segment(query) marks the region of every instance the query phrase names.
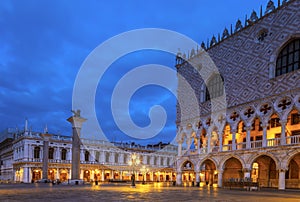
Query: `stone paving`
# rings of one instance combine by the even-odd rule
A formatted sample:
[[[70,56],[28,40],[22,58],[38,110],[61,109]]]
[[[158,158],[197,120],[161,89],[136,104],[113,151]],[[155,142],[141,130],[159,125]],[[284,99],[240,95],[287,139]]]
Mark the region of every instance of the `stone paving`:
[[[272,190],[248,191],[237,189],[233,190],[216,188],[180,187],[167,186],[159,183],[142,185],[138,183],[135,189],[128,184],[101,184],[96,186],[94,185],[59,185],[45,184],[39,183],[41,184],[0,184],[0,202],[9,201],[54,201],[58,202],[63,201],[81,201],[136,201],[182,201],[194,201],[225,202],[231,202],[246,201],[257,202],[261,201],[266,202],[293,202],[300,201],[300,190],[288,190],[284,191]]]

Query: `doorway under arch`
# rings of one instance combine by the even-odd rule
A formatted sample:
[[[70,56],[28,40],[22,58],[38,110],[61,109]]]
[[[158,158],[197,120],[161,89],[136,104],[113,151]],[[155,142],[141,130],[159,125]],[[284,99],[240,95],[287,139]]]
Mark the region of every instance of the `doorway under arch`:
[[[235,180],[244,178],[243,177],[243,173],[242,168],[243,170],[242,163],[237,158],[233,157],[232,157],[225,161],[223,168],[224,169],[223,176],[223,181],[229,181],[233,179]]]
[[[216,166],[214,162],[212,160],[208,159],[207,158],[200,166],[200,182],[204,182],[205,184],[206,185],[213,186],[213,184],[217,183],[217,177]]]
[[[260,155],[262,156],[257,157],[252,164],[252,168],[251,177],[253,181],[255,180],[260,183],[259,184],[260,187],[278,187],[278,173],[276,169],[276,164],[274,160],[274,159],[269,156],[265,155]]]

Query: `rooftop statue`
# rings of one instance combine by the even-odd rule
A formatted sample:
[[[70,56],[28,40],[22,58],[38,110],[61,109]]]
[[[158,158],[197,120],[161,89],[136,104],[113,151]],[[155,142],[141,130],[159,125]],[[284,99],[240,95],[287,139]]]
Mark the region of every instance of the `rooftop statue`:
[[[217,37],[213,36],[211,41],[210,46],[212,46],[216,44],[217,43],[216,38]]]
[[[206,49],[205,44],[203,41],[201,44],[201,48],[204,49]]]
[[[196,55],[195,50],[196,49],[192,48],[190,58],[194,57]]]
[[[182,52],[181,54],[180,48],[178,48],[177,57],[182,57]]]
[[[252,22],[256,22],[254,21],[258,20],[258,18],[257,13],[253,10],[252,14],[251,12],[250,21]]]
[[[74,117],[81,117],[80,112],[81,114],[81,109],[80,111],[79,109],[75,111],[73,110],[70,111],[72,112]]]
[[[242,24],[240,20],[239,20],[236,22],[235,31],[236,32],[242,29],[243,28]]]
[[[222,35],[222,40],[228,37],[229,37],[229,32],[227,28],[225,28]]]
[[[267,5],[265,13],[266,14],[273,11],[274,9],[275,11],[275,6],[273,1],[271,0],[270,0]]]

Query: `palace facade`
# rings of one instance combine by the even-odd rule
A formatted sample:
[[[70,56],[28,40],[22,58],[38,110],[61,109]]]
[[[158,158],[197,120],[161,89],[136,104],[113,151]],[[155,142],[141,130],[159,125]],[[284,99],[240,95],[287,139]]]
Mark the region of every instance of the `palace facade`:
[[[174,163],[177,152],[177,147],[160,143],[153,145],[142,146],[132,143],[112,143],[105,141],[85,139],[81,139],[82,144],[80,150],[80,178],[86,182],[97,181],[129,181],[132,173],[135,173],[135,179],[138,181],[162,181],[176,181]],[[22,132],[11,129],[4,135],[0,147],[0,151],[1,171],[0,180],[4,180],[27,183],[36,182],[42,179],[43,173],[43,139],[40,132],[32,132],[25,128]],[[67,183],[71,178],[72,142],[72,138],[68,136],[56,135],[50,135],[48,157],[48,179],[53,180],[59,180]],[[128,164],[133,153],[139,158],[140,164],[133,167]]]
[[[192,99],[187,86],[182,79],[178,79],[177,131],[178,153],[176,168],[177,174],[177,184],[189,183],[193,182],[201,185],[209,185],[221,187],[228,181],[242,181],[246,179],[254,182],[258,182],[260,187],[272,187],[280,189],[291,188],[300,188],[300,58],[300,0],[280,1],[269,1],[265,11],[261,8],[260,12],[253,11],[250,18],[246,17],[245,21],[238,20],[235,26],[224,30],[223,34],[212,38],[209,42],[201,44],[201,50],[191,50],[188,55],[179,53],[176,59],[176,66],[178,74],[187,81],[195,94],[199,113],[195,114],[196,109],[192,107],[181,107],[180,103],[188,102]]]

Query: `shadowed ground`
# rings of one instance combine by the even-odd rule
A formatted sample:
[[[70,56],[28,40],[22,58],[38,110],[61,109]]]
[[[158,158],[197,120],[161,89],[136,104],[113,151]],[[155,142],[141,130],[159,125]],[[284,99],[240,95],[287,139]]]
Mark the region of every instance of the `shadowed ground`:
[[[164,186],[160,183],[141,185],[143,184],[137,184],[136,188],[132,188],[129,184],[113,184],[87,185],[72,186],[70,185],[55,185],[49,184],[38,183],[34,184],[0,184],[0,201],[57,201],[122,201],[202,201],[209,201],[226,202],[247,201],[256,202],[260,201],[267,202],[279,202],[300,201],[300,190],[291,190],[283,191],[273,190],[247,191],[239,189],[234,190],[213,188],[185,187]]]

